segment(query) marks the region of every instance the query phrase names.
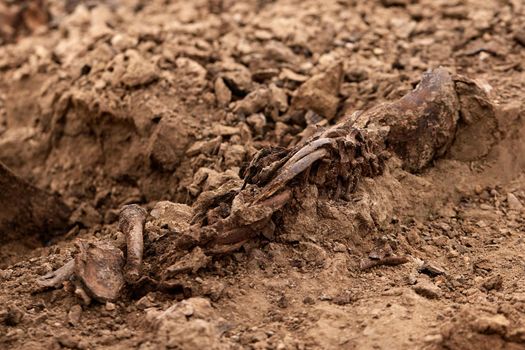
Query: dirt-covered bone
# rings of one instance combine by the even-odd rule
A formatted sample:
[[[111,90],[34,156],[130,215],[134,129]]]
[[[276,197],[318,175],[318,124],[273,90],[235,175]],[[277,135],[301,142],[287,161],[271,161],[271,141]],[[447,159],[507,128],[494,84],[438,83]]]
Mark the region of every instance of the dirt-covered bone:
[[[60,268],[45,275],[41,277],[37,280],[37,284],[41,287],[46,288],[57,288],[61,287],[63,283],[67,281],[73,276],[75,268],[75,261],[71,260]]]
[[[74,277],[77,287],[86,292],[88,296],[104,302],[116,300],[125,284],[123,273],[124,258],[121,250],[110,244],[105,242],[90,243],[84,242],[78,243],[79,252],[75,258],[75,273]]]
[[[124,233],[126,237],[127,254],[125,270],[125,277],[128,282],[136,281],[139,278],[142,261],[143,251],[143,230],[147,214],[146,210],[135,204],[131,204],[123,207],[120,213],[119,226],[120,231]]]
[[[416,172],[421,170],[437,157],[444,155],[454,140],[460,109],[459,101],[453,78],[445,69],[438,68],[424,74],[420,83],[413,91],[393,103],[380,105],[364,113],[360,117],[359,125],[367,129],[375,127],[386,127],[389,131],[384,141],[385,146],[396,153],[403,161],[403,165],[408,171]]]
[[[66,280],[74,282],[76,294],[88,305],[92,297],[101,302],[116,300],[119,296],[126,282],[131,283],[136,282],[140,275],[143,251],[143,229],[147,211],[136,204],[123,206],[120,214],[119,229],[126,235],[126,249],[127,255],[126,266],[123,252],[111,243],[105,242],[77,242],[78,252],[74,259],[70,261],[60,268],[39,278],[36,283],[42,288],[60,288]]]
[[[216,237],[204,243],[208,245],[234,244],[243,241],[271,226],[271,218],[274,213],[284,207],[292,198],[293,181],[300,183],[307,181],[315,184],[321,192],[331,198],[344,198],[354,191],[361,178],[378,176],[383,172],[384,162],[390,152],[395,153],[402,160],[405,167],[413,171],[419,171],[429,164],[435,157],[442,156],[450,146],[455,136],[460,107],[453,78],[445,69],[438,68],[425,73],[419,85],[411,92],[399,100],[392,103],[383,104],[364,112],[355,114],[340,123],[319,132],[304,144],[289,150],[275,149],[261,150],[246,170],[245,185],[232,202],[230,215],[208,227],[218,232]]]
[[[9,10],[38,2],[48,4],[50,22],[34,31],[21,24],[0,47],[0,161],[20,177],[40,189],[59,194],[73,211],[68,232],[42,241],[35,235],[6,234],[18,238],[1,244],[0,257],[0,349],[87,348],[289,349],[392,348],[420,349],[525,348],[523,263],[525,256],[525,69],[525,1],[340,0],[318,1],[261,0],[245,1],[205,0],[190,1],[0,0]],[[338,163],[332,137],[320,137],[322,132],[347,122],[363,132],[375,126],[378,140],[388,136],[392,118],[382,125],[360,119],[374,109],[393,104],[415,88],[426,70],[441,66],[449,70],[460,105],[453,143],[421,170],[412,171],[390,146],[385,144],[383,173],[375,177],[360,176],[354,189],[337,197],[337,187],[317,176]],[[117,228],[121,206],[134,203],[148,210],[144,233],[144,252],[139,280],[126,284],[115,302],[97,302],[66,268],[57,270],[77,256],[76,241],[108,242],[120,249],[126,266],[126,236]],[[308,144],[313,145],[295,158],[309,160],[308,152],[329,151],[267,198],[276,202],[283,191],[284,205],[263,222],[239,226],[238,234],[246,239],[233,244],[214,241],[223,233],[217,224],[232,215],[233,198],[238,197],[231,223],[241,219],[243,207],[253,203],[295,153]],[[37,286],[36,280],[52,271],[47,282],[59,288]],[[310,141],[319,131],[317,139],[324,147]],[[476,80],[460,78],[456,72]]]
[[[402,159],[406,168],[412,171],[419,171],[433,159],[444,154],[453,140],[459,115],[459,104],[452,77],[445,69],[436,69],[425,74],[417,88],[396,102],[380,105],[360,114],[356,114],[345,121],[315,135],[304,145],[299,146],[286,153],[281,153],[281,159],[268,164],[266,158],[274,155],[263,156],[249,167],[247,181],[262,187],[258,200],[267,198],[278,192],[290,181],[308,169],[310,178],[332,197],[339,198],[351,193],[362,176],[372,177],[381,173],[386,155],[385,150],[393,151]],[[313,168],[314,163],[319,164]]]
[[[421,171],[437,157],[443,156],[449,149],[455,139],[460,117],[473,114],[478,118],[494,119],[494,113],[482,116],[479,109],[471,108],[461,101],[481,101],[492,108],[484,91],[480,88],[467,90],[458,88],[456,82],[468,83],[477,86],[475,82],[463,77],[452,77],[445,69],[439,68],[426,72],[415,89],[397,101],[380,105],[367,111],[356,113],[339,123],[319,132],[308,141],[289,150],[278,148],[263,149],[257,154],[244,172],[245,182],[242,187],[237,187],[237,195],[231,195],[236,185],[232,183],[227,191],[217,191],[206,195],[206,201],[199,202],[193,227],[170,244],[169,257],[160,259],[174,264],[176,259],[185,255],[181,251],[191,251],[194,246],[202,246],[207,254],[224,254],[238,249],[248,240],[258,235],[272,237],[276,226],[273,221],[274,214],[287,206],[294,197],[294,191],[300,191],[300,185],[309,182],[315,184],[321,194],[334,199],[348,199],[363,177],[374,177],[383,173],[385,160],[393,154],[397,155],[406,169],[415,172]],[[204,213],[209,213],[229,205],[228,215],[212,223],[206,222]],[[370,267],[385,264],[400,264],[406,262],[405,258],[394,257],[373,262]]]

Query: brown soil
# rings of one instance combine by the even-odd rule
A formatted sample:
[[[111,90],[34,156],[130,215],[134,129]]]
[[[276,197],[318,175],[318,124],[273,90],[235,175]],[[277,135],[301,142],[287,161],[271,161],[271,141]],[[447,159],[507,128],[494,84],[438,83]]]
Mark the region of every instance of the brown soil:
[[[525,196],[525,72],[525,4],[520,0],[474,0],[452,1],[418,0],[316,0],[78,1],[28,1],[0,4],[0,161],[32,184],[60,195],[73,210],[68,234],[44,241],[29,236],[4,243],[0,250],[0,348],[13,349],[173,349],[525,349],[525,221],[523,217]],[[440,66],[476,80],[487,92],[496,109],[496,120],[463,118],[450,150],[420,172],[409,172],[395,156],[388,159],[383,175],[362,180],[349,199],[329,199],[307,184],[279,222],[274,237],[256,237],[231,254],[191,263],[183,278],[162,287],[145,284],[126,289],[117,302],[83,304],[69,289],[43,290],[35,284],[38,277],[58,268],[78,253],[77,241],[123,241],[117,225],[120,206],[136,202],[151,211],[145,230],[145,271],[154,276],[170,264],[169,241],[188,228],[193,206],[201,204],[203,195],[238,177],[258,150],[267,146],[292,147],[314,133],[317,127],[334,124],[355,111],[399,98],[414,87],[425,70]],[[409,261],[404,264],[362,270],[362,262],[386,247]]]

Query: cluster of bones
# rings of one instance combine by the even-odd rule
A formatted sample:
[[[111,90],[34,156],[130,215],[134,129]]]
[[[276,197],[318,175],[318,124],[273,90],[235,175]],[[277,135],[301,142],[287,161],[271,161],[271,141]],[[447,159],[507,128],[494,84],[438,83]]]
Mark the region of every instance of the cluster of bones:
[[[244,172],[244,185],[220,191],[199,201],[193,206],[194,214],[189,230],[171,239],[169,248],[175,259],[184,259],[193,254],[205,257],[233,252],[258,235],[273,237],[276,232],[275,215],[286,215],[286,209],[306,182],[315,185],[320,193],[334,200],[347,200],[363,177],[374,177],[382,174],[387,159],[393,155],[398,157],[407,171],[418,172],[436,158],[445,154],[453,142],[460,125],[468,122],[467,116],[494,110],[485,92],[476,82],[461,76],[449,74],[445,69],[439,68],[426,72],[416,88],[397,101],[379,105],[369,110],[356,112],[338,123],[318,132],[305,142],[290,149],[274,147],[259,150]],[[146,210],[135,204],[121,208],[118,228],[126,236],[126,244],[122,249],[108,242],[78,242],[78,252],[74,258],[59,269],[39,278],[37,282],[42,288],[56,288],[67,286],[83,300],[113,301],[119,298],[125,288],[152,279],[142,274],[142,264],[144,251],[143,230],[148,216]],[[384,264],[395,264],[403,261],[386,257]]]

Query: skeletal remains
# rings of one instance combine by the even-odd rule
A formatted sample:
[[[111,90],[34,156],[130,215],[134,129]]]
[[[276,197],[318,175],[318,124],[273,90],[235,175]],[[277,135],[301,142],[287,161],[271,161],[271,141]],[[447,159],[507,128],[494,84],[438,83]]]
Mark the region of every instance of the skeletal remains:
[[[229,253],[238,249],[247,241],[258,235],[272,238],[276,227],[272,219],[277,212],[283,212],[305,182],[313,183],[320,192],[333,199],[348,199],[362,177],[372,177],[382,174],[386,160],[393,152],[400,158],[405,169],[414,172],[420,171],[434,159],[445,154],[452,144],[459,127],[465,127],[481,116],[494,116],[494,110],[484,90],[473,81],[460,76],[451,76],[445,69],[439,68],[425,73],[420,83],[414,90],[395,102],[383,104],[364,112],[357,112],[336,125],[320,131],[306,142],[291,149],[271,148],[259,151],[244,172],[244,185],[240,187],[224,185],[216,191],[198,200],[194,207],[194,216],[191,228],[171,241],[168,250],[179,261],[186,259],[209,261],[208,255]],[[146,219],[146,212],[135,204],[122,209],[118,228],[126,235],[127,246],[125,267],[122,251],[107,243],[79,243],[79,255],[63,267],[39,279],[38,283],[43,287],[60,287],[64,281],[73,281],[76,293],[88,302],[92,298],[103,301],[116,300],[125,284],[139,283],[143,250],[142,232]],[[366,264],[364,268],[385,264],[405,263],[407,259],[389,256],[382,261]]]

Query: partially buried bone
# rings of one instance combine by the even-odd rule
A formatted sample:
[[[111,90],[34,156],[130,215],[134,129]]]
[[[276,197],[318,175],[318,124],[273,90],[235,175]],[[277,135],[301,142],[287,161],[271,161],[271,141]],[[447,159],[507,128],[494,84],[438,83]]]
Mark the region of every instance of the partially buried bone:
[[[387,147],[395,152],[403,161],[403,167],[410,171],[419,171],[429,164],[434,158],[441,156],[447,151],[454,139],[460,110],[459,101],[454,81],[446,69],[438,68],[424,74],[421,81],[414,90],[395,102],[378,106],[367,111],[360,117],[358,123],[366,128],[384,126],[388,128],[388,133],[383,141]]]
[[[103,242],[90,243],[85,242],[78,243],[79,252],[75,258],[75,266],[74,279],[90,297],[103,302],[116,300],[119,296],[121,291],[124,286],[124,280],[123,271],[124,259],[122,251],[109,243]]]
[[[143,251],[143,227],[147,212],[138,205],[126,205],[121,211],[119,227],[126,236],[127,249],[127,263],[124,267],[124,253],[112,244],[107,242],[87,242],[81,241],[77,243],[78,251],[75,258],[57,270],[43,276],[36,281],[41,288],[58,288],[68,281],[73,282],[76,288],[75,293],[88,305],[92,297],[100,302],[113,301],[118,298],[125,284],[125,277],[128,282],[135,282],[139,275]]]
[[[196,246],[201,246],[206,254],[226,254],[238,249],[248,240],[259,235],[272,238],[276,226],[273,220],[276,213],[285,210],[306,181],[316,185],[320,194],[333,199],[349,199],[363,177],[376,177],[383,173],[385,160],[394,152],[401,160],[404,168],[413,172],[421,171],[436,158],[445,154],[455,139],[459,118],[471,112],[477,113],[459,102],[458,93],[466,90],[456,87],[456,81],[463,83],[466,78],[452,77],[446,70],[439,68],[425,73],[417,87],[411,92],[397,101],[379,105],[367,111],[357,113],[339,123],[319,132],[306,142],[288,150],[276,147],[260,150],[245,171],[245,183],[234,196],[230,187],[227,192],[203,193],[209,205],[196,207],[194,225],[169,245],[172,254],[180,256],[183,251],[190,251]],[[229,215],[207,223],[205,213],[213,212],[219,205],[223,208],[229,206]],[[491,106],[482,89],[470,89],[471,100],[482,101]],[[406,261],[398,257],[391,259],[384,259],[366,265],[394,264]],[[495,118],[488,107],[486,118]]]
[[[277,148],[263,149],[255,157],[245,171],[245,184],[232,200],[230,215],[210,225],[194,225],[193,231],[211,229],[216,231],[214,239],[193,243],[206,245],[207,251],[231,251],[220,246],[227,245],[234,247],[271,227],[275,227],[272,221],[273,214],[286,207],[293,197],[293,189],[306,181],[314,183],[320,192],[334,199],[345,198],[354,192],[362,177],[372,177],[382,174],[385,160],[394,152],[401,160],[406,171],[419,172],[436,158],[442,156],[447,152],[456,136],[459,118],[470,113],[480,113],[459,102],[467,97],[474,101],[483,101],[487,107],[483,111],[483,118],[495,118],[492,107],[483,89],[468,89],[469,96],[464,96],[465,89],[459,89],[457,84],[467,82],[476,85],[473,81],[462,77],[453,77],[444,69],[438,68],[424,74],[421,81],[414,90],[395,102],[382,104],[347,119],[318,133],[305,143],[288,150]]]
[[[37,283],[40,287],[47,288],[57,288],[61,287],[64,282],[68,281],[74,272],[75,266],[75,261],[71,260],[62,267],[43,276],[37,279]]]
[[[119,221],[119,230],[125,234],[127,247],[127,256],[125,270],[125,277],[127,282],[132,282],[137,281],[140,275],[140,271],[142,262],[143,250],[143,230],[147,214],[146,210],[135,204],[125,206],[121,209]]]
[[[66,282],[70,281],[74,283],[76,287],[75,293],[88,305],[91,298],[104,302],[116,300],[124,285],[123,270],[124,260],[122,251],[109,243],[103,242],[97,242],[93,243],[80,241],[77,244],[79,251],[75,258],[57,270],[47,274],[37,279],[37,284],[42,288],[59,288]]]

